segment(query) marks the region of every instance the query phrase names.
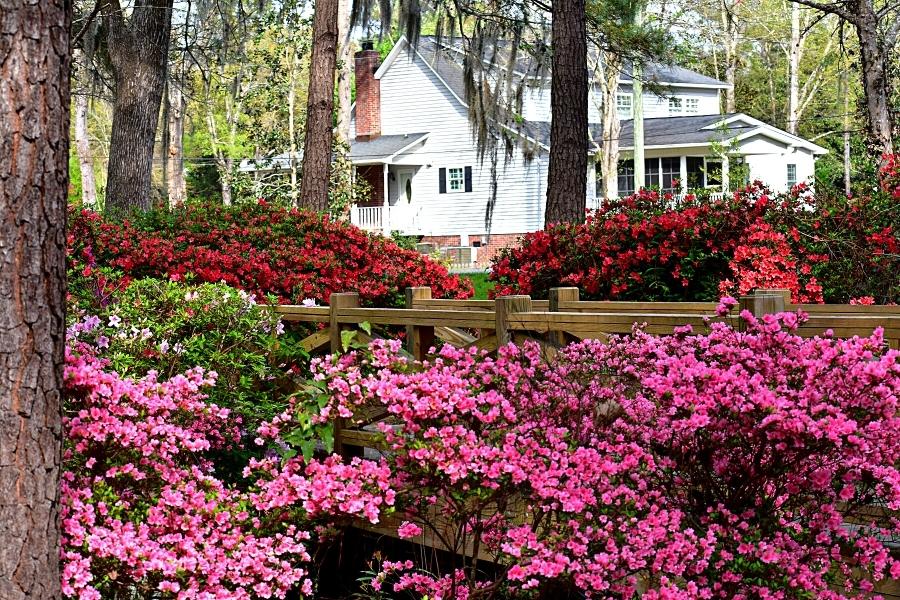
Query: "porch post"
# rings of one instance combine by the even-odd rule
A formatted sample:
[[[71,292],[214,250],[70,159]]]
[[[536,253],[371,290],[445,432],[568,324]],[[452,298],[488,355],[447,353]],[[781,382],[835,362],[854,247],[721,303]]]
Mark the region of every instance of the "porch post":
[[[680,186],[682,194],[688,194],[688,185],[687,158],[684,154],[680,158]]]
[[[389,190],[388,184],[389,176],[389,168],[388,163],[383,163],[383,203],[382,226],[382,232],[389,237],[391,232],[390,217]]]
[[[727,154],[724,154],[722,158],[722,172],[721,176],[722,184],[722,188],[721,190],[723,194],[727,194],[729,190],[730,186],[729,179],[729,158]]]

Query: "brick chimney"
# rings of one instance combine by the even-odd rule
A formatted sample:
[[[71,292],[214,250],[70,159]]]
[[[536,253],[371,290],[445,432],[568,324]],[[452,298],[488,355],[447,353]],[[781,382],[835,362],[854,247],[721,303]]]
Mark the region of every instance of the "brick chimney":
[[[362,50],[355,54],[355,74],[356,96],[355,121],[356,139],[362,141],[377,139],[381,134],[380,95],[380,80],[376,79],[374,75],[379,66],[380,55],[378,51],[373,49],[372,41],[363,41]]]

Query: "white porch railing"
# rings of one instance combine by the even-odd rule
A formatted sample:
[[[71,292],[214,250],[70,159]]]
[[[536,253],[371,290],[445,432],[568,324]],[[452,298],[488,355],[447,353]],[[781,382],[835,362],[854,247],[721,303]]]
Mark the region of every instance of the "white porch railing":
[[[371,206],[367,207],[353,206],[350,210],[350,222],[364,230],[388,234],[392,231],[397,231],[405,235],[416,235],[422,233],[422,207],[414,204],[399,204],[388,207],[382,206]]]
[[[672,198],[668,203],[669,208],[676,208],[682,205],[687,194],[682,193],[672,194]],[[721,201],[725,195],[723,192],[713,192],[703,196],[709,201],[714,202]],[[593,199],[593,206],[588,207],[595,210],[599,208],[602,202],[601,198],[598,197]],[[622,199],[628,196],[621,196],[617,199]],[[696,194],[692,193],[690,195],[696,197]]]

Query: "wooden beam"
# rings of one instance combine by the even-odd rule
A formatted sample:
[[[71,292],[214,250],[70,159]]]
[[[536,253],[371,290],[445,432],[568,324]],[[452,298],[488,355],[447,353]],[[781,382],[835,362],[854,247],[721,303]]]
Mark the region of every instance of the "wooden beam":
[[[531,300],[530,296],[524,295],[513,295],[511,296],[506,296],[496,299],[495,310],[495,334],[497,338],[499,346],[504,346],[512,341],[510,319],[515,318],[517,313],[529,313],[531,310]],[[533,313],[543,315],[548,313]]]
[[[432,325],[418,325],[408,324],[406,328],[407,339],[406,342],[407,349],[416,360],[424,360],[430,348],[434,345],[435,337],[435,327]],[[406,301],[406,308],[412,311],[416,300],[426,300],[431,299],[432,292],[430,287],[409,287],[405,289]]]

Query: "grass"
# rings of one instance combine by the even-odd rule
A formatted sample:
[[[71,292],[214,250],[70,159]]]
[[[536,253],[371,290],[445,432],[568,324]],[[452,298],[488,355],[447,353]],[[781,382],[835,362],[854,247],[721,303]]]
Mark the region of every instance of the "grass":
[[[461,273],[460,278],[468,279],[472,282],[474,289],[474,299],[488,299],[488,293],[495,287],[495,283],[488,280],[488,273]]]

